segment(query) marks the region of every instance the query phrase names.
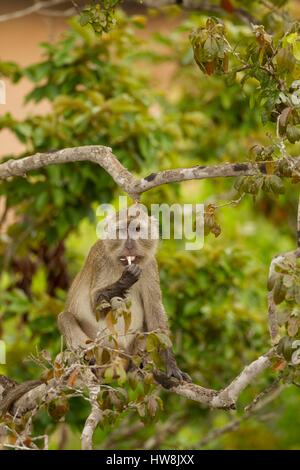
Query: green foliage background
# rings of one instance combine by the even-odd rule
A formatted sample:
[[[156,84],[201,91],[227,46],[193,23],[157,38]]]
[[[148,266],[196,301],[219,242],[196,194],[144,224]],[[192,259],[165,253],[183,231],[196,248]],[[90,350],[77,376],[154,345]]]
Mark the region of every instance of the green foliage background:
[[[268,145],[267,132],[275,132],[273,123],[261,123],[266,105],[257,101],[258,81],[249,79],[244,87],[237,81],[202,74],[195,64],[188,34],[194,28],[205,24],[206,16],[199,14],[176,16],[178,26],[142,41],[137,31],[145,26],[146,18],[138,16],[129,17],[118,11],[116,28],[100,36],[95,35],[92,28],[80,26],[76,18],[71,20],[69,29],[61,40],[54,44],[43,44],[44,60],[23,69],[15,63],[0,63],[0,73],[15,82],[27,77],[32,83],[32,90],[24,101],[49,101],[52,110],[46,115],[31,115],[20,121],[8,114],[0,116],[0,127],[10,129],[25,146],[25,155],[73,146],[97,144],[110,146],[123,164],[138,175],[145,175],[160,169],[249,159],[249,148],[255,144]],[[265,193],[254,198],[246,196],[236,207],[229,205],[219,209],[216,214],[223,231],[218,238],[208,234],[203,250],[188,252],[176,241],[161,242],[158,256],[164,301],[170,320],[178,363],[198,384],[221,389],[248,363],[270,347],[267,325],[267,280],[269,263],[275,254],[294,249],[297,193],[291,183],[285,182],[286,193],[276,197]],[[87,162],[49,167],[3,183],[0,192],[7,197],[7,207],[15,212],[15,221],[1,237],[1,275],[0,336],[7,344],[7,366],[0,366],[0,372],[21,381],[39,376],[38,368],[24,359],[37,348],[49,350],[53,358],[61,347],[56,324],[56,316],[63,308],[67,288],[96,237],[96,206],[104,202],[115,202],[121,193],[105,172]],[[143,429],[134,430],[138,417],[122,413],[116,424],[97,430],[96,447],[130,449],[143,448],[146,442],[160,433],[159,448],[198,448],[201,440],[209,431],[228,422],[232,413],[207,410],[198,405],[168,393],[162,393],[164,408],[156,422],[147,423]],[[244,422],[237,430],[209,443],[205,448],[222,449],[299,449],[299,390],[289,387],[264,410],[264,419],[254,417]],[[165,185],[142,196],[144,204],[159,203],[213,202],[220,204],[238,197],[230,179]],[[80,431],[88,410],[82,401],[74,401],[66,418],[67,425],[55,423],[45,412],[40,415],[36,428],[51,433],[51,448],[57,449],[67,426],[67,448],[79,448]],[[251,42],[249,30],[245,25],[231,17],[224,18],[229,40]],[[153,72],[164,63],[178,64],[166,90],[153,81]],[[271,373],[242,394],[238,411],[273,378]],[[168,22],[170,15],[178,15],[175,8],[163,13],[162,20]],[[122,428],[132,426],[132,433],[122,438]],[[162,433],[172,419],[172,432]],[[295,156],[300,149],[297,143],[292,149]],[[274,29],[281,27],[275,22]]]

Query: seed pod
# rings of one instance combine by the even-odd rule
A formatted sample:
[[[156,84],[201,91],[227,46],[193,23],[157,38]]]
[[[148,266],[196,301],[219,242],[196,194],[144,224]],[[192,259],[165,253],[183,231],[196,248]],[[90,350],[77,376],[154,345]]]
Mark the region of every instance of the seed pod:
[[[286,135],[289,141],[289,142],[294,143],[300,140],[300,129],[297,128],[299,127],[288,125],[286,129]]]
[[[288,326],[287,331],[289,336],[294,337],[298,332],[300,324],[300,319],[297,317],[293,316],[289,318],[288,322]]]
[[[281,178],[275,175],[274,175],[270,177],[270,187],[271,191],[275,194],[280,194],[284,193],[284,186],[282,181]]]
[[[287,177],[291,177],[292,175],[292,165],[288,160],[284,159],[283,159],[278,162],[277,172],[281,175]]]
[[[273,295],[274,303],[277,305],[281,303],[285,300],[286,290],[285,286],[283,285],[283,281],[282,276],[280,276],[276,279],[273,290]]]
[[[217,56],[218,52],[218,45],[217,40],[213,37],[211,36],[210,35],[204,43],[203,46],[204,57],[207,61],[211,61]]]
[[[223,24],[219,23],[214,18],[209,18],[206,23],[206,28],[199,28],[191,33],[190,39],[193,49],[195,61],[204,74],[212,75],[214,73],[222,73],[228,71],[228,58],[229,46],[225,37]]]
[[[281,338],[278,344],[278,353],[281,354],[288,362],[291,358],[293,353],[293,349],[292,346],[293,340],[290,338],[286,336],[282,338]]]
[[[280,136],[284,136],[286,132],[286,130],[289,120],[291,116],[292,108],[290,107],[286,107],[281,113],[278,120],[278,128]]]
[[[289,45],[287,47],[280,49],[276,56],[277,68],[280,73],[285,72],[292,72],[295,66],[296,62],[296,60],[292,52],[292,47],[293,46]]]
[[[58,422],[68,413],[69,409],[69,404],[67,399],[62,397],[61,397],[50,402],[48,406],[48,412],[54,421]]]
[[[272,275],[271,273],[271,277],[270,275],[267,282],[267,287],[268,291],[271,291],[273,288],[275,284],[276,278],[277,280],[277,276],[274,272]]]
[[[240,193],[244,192],[243,189],[243,185],[244,177],[241,177],[241,176],[236,179],[234,184],[234,188]]]

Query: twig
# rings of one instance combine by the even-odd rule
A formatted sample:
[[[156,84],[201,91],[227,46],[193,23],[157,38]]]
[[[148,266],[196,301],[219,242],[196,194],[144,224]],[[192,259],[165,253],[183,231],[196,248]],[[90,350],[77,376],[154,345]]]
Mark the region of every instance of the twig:
[[[159,449],[162,444],[166,438],[170,435],[175,434],[181,426],[184,420],[182,416],[175,414],[168,420],[160,425],[157,425],[156,431],[152,436],[147,439],[143,445],[143,449],[146,450]]]
[[[200,441],[194,448],[201,448],[205,446],[212,441],[229,432],[233,432],[245,421],[251,418],[256,413],[273,400],[280,394],[283,388],[283,385],[279,384],[282,376],[278,376],[272,383],[271,385],[258,395],[254,399],[251,404],[246,407],[244,415],[239,418],[234,419],[222,427],[216,429],[211,432]],[[264,415],[259,417],[259,419],[263,419]]]
[[[3,22],[20,18],[22,18],[31,14],[40,12],[42,10],[46,8],[50,8],[54,6],[68,2],[70,0],[47,0],[43,1],[39,1],[26,8],[9,13],[1,15],[0,16],[0,22]]]
[[[298,202],[297,219],[297,247],[300,248],[300,194],[299,196]]]
[[[117,443],[132,437],[137,432],[144,428],[144,423],[140,421],[135,422],[131,425],[128,418],[123,420],[118,428],[112,431],[104,442],[101,443],[101,449],[104,450],[112,449],[116,448]]]
[[[154,8],[158,8],[163,7],[169,5],[176,4],[185,10],[192,11],[200,11],[208,13],[213,14],[225,15],[229,13],[222,6],[215,4],[209,2],[204,0],[144,0],[142,3],[149,7]],[[231,14],[235,15],[248,24],[256,24],[258,21],[248,12],[242,8],[238,8],[232,7]]]

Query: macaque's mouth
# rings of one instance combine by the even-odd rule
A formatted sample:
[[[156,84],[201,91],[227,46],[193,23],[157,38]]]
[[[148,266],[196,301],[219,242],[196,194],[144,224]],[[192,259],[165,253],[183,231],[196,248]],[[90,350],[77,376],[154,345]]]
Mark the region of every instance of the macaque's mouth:
[[[119,260],[124,266],[128,266],[132,264],[138,264],[141,258],[140,256],[123,256],[119,258]]]

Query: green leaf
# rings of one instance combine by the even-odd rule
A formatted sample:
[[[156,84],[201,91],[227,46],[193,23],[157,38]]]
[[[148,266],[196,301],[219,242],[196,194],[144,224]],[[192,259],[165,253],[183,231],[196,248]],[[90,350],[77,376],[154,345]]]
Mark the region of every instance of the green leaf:
[[[45,61],[47,62],[44,62],[27,67],[24,72],[25,76],[26,76],[32,81],[36,83],[45,78],[49,76],[51,71],[53,70],[53,66],[50,61]]]
[[[32,127],[29,123],[23,122],[25,123],[19,123],[15,125],[14,129],[17,135],[21,141],[26,142],[28,138],[32,135]]]
[[[113,380],[114,374],[114,369],[113,367],[110,367],[106,368],[104,373],[104,377],[107,382],[111,382]]]
[[[297,41],[293,43],[293,53],[296,59],[300,61],[300,39],[299,36]]]
[[[91,20],[91,13],[89,11],[85,11],[81,13],[80,17],[79,22],[81,26],[86,26]]]

